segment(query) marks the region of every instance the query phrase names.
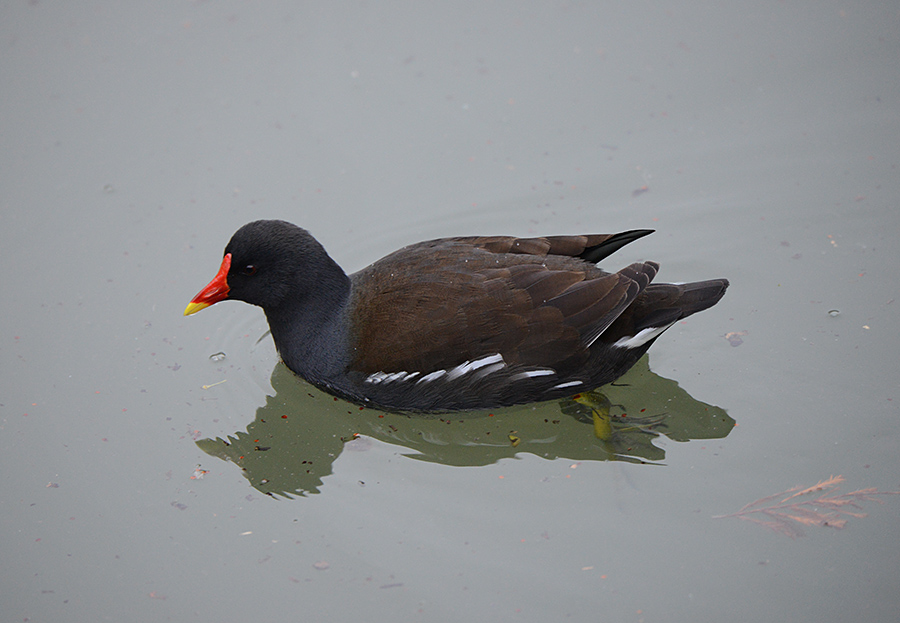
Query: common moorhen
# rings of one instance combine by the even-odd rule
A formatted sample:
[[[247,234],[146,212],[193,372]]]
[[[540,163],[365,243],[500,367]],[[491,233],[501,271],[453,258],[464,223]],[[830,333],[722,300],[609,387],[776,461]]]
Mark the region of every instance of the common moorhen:
[[[720,279],[684,284],[650,284],[660,266],[650,261],[634,263],[611,275],[594,265],[623,246],[653,231],[633,230],[615,234],[521,238],[496,236],[444,238],[406,246],[348,277],[307,230],[280,220],[259,220],[241,227],[228,243],[218,275],[186,306],[186,316],[224,299],[240,300],[263,307],[278,352],[289,369],[323,390],[354,402],[393,411],[436,412],[490,408],[560,398],[607,384],[625,373],[666,329],[679,320],[715,305],[724,294],[729,281]]]

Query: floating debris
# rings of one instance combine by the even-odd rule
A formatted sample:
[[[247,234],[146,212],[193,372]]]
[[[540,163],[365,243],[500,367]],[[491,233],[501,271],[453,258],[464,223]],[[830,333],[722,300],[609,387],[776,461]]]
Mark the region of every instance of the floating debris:
[[[734,332],[729,332],[724,335],[725,339],[728,340],[732,347],[736,347],[741,345],[743,341],[742,337],[748,335],[748,331],[738,331]]]
[[[898,495],[900,491],[891,491],[881,492],[874,488],[861,489],[847,493],[837,494],[837,486],[845,480],[841,475],[831,477],[805,489],[797,487],[761,498],[744,506],[733,514],[714,516],[714,518],[725,518],[734,517],[756,523],[793,539],[805,535],[800,525],[829,527],[837,529],[845,528],[849,518],[863,518],[868,515],[862,512],[862,501],[884,502],[877,496]]]

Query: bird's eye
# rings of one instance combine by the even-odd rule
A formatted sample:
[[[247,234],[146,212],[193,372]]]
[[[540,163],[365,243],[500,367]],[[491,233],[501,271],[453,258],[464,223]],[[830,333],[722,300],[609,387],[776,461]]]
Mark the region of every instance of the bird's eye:
[[[242,273],[249,276],[250,276],[254,275],[257,271],[257,266],[251,264],[244,267],[243,266]]]

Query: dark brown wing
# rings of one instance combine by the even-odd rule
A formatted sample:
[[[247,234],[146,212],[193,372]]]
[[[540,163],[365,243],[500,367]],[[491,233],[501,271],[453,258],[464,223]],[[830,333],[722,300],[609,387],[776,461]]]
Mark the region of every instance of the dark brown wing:
[[[355,339],[367,347],[360,349],[350,367],[363,373],[407,371],[427,373],[452,367],[498,352],[508,365],[547,366],[560,372],[583,365],[588,357],[588,346],[614,321],[655,275],[656,266],[651,263],[636,264],[612,275],[602,271],[581,257],[603,257],[647,231],[608,235],[570,236],[523,239],[507,237],[459,238],[430,241],[401,249],[351,277],[358,316],[352,320]]]

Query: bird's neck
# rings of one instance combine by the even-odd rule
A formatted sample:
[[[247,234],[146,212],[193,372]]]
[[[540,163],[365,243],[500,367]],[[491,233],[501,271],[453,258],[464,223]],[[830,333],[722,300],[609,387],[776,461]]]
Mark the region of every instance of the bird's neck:
[[[277,307],[265,310],[275,345],[287,367],[309,381],[317,384],[326,383],[346,368],[348,356],[347,342],[349,334],[348,304],[350,292],[350,280],[340,267],[328,258],[329,262],[319,270],[313,281],[317,286],[311,290],[297,291],[286,297],[283,303]]]

